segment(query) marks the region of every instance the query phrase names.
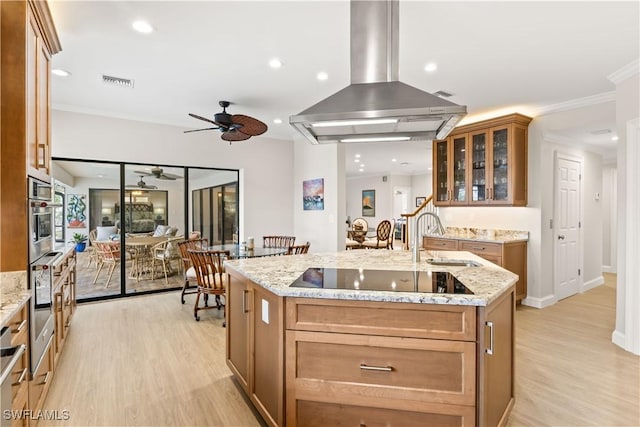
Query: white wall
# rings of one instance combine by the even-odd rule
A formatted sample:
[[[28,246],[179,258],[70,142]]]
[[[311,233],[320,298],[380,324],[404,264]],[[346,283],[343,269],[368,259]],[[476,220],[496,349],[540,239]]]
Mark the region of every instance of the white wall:
[[[375,216],[363,218],[368,222],[370,228],[376,228],[380,221],[394,218],[393,213],[393,186],[392,181],[387,175],[387,181],[383,182],[382,176],[374,176],[351,178],[347,178],[346,197],[346,211],[352,220],[362,216],[362,190],[375,190]]]
[[[206,132],[183,134],[184,129],[179,127],[52,110],[52,156],[59,157],[93,160],[103,160],[148,163],[177,166],[197,166],[240,170],[240,219],[241,237],[293,233],[293,201],[291,196],[293,188],[293,150],[291,141],[274,140],[264,136],[254,137],[247,141],[230,144],[221,140],[218,132]]]
[[[603,251],[602,268],[603,272],[616,273],[617,259],[617,197],[617,167],[610,165],[603,165],[602,189],[601,198],[603,222]]]
[[[333,252],[345,249],[346,225],[346,218],[344,202],[345,198],[344,165],[344,147],[339,144],[313,145],[303,138],[296,136],[294,146],[295,171],[292,179],[293,187],[292,195],[294,218],[294,234],[298,243],[310,242],[309,252]],[[324,178],[324,210],[303,210],[303,181],[314,179]]]
[[[415,197],[428,197],[433,194],[432,181],[432,172],[427,173],[429,174],[415,175],[411,177],[411,184],[414,198],[413,202],[413,206],[415,206]]]

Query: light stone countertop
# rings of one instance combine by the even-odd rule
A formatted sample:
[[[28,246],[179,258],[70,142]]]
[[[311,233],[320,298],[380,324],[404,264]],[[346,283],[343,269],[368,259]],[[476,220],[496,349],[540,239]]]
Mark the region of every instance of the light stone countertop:
[[[421,251],[421,262],[416,266],[412,261],[411,251],[387,250],[366,250],[362,249],[330,253],[312,253],[308,254],[234,260],[226,261],[225,265],[228,270],[234,270],[278,296],[394,302],[486,306],[504,292],[511,288],[518,281],[518,276],[469,252],[455,251]],[[400,271],[450,272],[475,294],[451,294],[335,289],[321,289],[289,287],[307,268],[353,268]],[[483,265],[480,267],[444,266],[429,265],[426,261],[429,257],[472,260]]]
[[[489,229],[458,227],[445,227],[445,235],[431,234],[425,234],[425,236],[437,238],[476,241],[495,243],[503,243],[528,241],[529,237],[528,231],[494,229],[492,235]]]
[[[31,295],[27,285],[27,271],[15,271],[13,272],[0,272],[0,325],[3,326],[27,303]]]

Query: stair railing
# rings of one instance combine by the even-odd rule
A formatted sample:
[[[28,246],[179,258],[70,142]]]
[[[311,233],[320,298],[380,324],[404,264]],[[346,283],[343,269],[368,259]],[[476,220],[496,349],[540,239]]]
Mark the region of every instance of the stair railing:
[[[406,220],[402,228],[402,242],[404,250],[409,250],[412,244],[411,240],[415,234],[414,231],[416,217],[424,212],[431,212],[437,214],[437,209],[433,203],[433,196],[429,196],[424,202],[411,213],[401,214],[401,216]],[[422,219],[418,235],[421,236],[428,233],[428,231],[435,229],[436,225],[435,218],[428,216]],[[422,244],[422,242],[417,242],[418,246]]]

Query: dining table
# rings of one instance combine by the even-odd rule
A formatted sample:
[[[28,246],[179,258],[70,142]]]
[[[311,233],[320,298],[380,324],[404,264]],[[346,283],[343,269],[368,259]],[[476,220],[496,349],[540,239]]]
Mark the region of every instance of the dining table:
[[[255,247],[251,249],[246,248],[242,245],[238,244],[224,244],[220,245],[209,246],[208,250],[229,251],[229,257],[235,259],[274,256],[287,254],[288,248],[271,248]]]
[[[131,236],[127,236],[125,246],[131,257],[132,263],[129,273],[129,278],[134,278],[138,280],[152,277],[153,257],[150,250],[152,246],[158,243],[164,242],[172,238],[171,236],[141,236],[137,237]]]

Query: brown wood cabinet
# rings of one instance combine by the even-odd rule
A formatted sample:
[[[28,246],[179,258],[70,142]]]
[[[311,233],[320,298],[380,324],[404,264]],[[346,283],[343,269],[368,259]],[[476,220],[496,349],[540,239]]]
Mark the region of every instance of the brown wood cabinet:
[[[68,336],[71,319],[76,307],[76,255],[75,248],[67,253],[61,261],[55,266],[53,293],[53,302],[55,321],[55,335],[56,349],[55,356],[56,364],[67,336]]]
[[[29,333],[28,312],[29,306],[27,302],[9,321],[7,325],[11,330],[11,346],[25,345],[26,350],[11,372],[12,392],[12,410],[17,412],[28,410],[28,394],[29,390],[28,386],[29,370]],[[12,427],[25,426],[29,426],[29,417],[12,418]]]
[[[506,116],[455,128],[447,140],[433,141],[433,184],[434,206],[477,205],[527,206],[527,128],[531,118],[516,113]]]
[[[487,308],[481,307],[290,298],[286,299],[286,352],[287,426],[306,426],[335,425],[338,420],[353,420],[362,425],[385,425],[380,419],[394,420],[393,425],[424,425],[487,426],[504,425],[513,404],[513,321],[514,301],[512,289]],[[501,364],[507,367],[507,371],[495,369]]]
[[[237,378],[239,383],[267,424],[271,426],[284,426],[284,299],[275,295],[240,275],[231,272],[226,298],[227,334],[227,346],[226,350],[227,364]]]
[[[518,275],[519,279],[516,285],[516,301],[519,303],[522,299],[526,298],[527,292],[527,241],[509,242],[490,242],[469,240],[450,238],[441,238],[429,236],[423,236],[423,248],[427,250],[452,250],[467,251],[475,254]]]
[[[0,2],[0,36],[2,43],[0,54],[0,103],[3,107],[0,111],[0,207],[3,215],[0,224],[0,271],[15,271],[24,270],[28,262],[27,188],[26,183],[28,175],[50,182],[50,67],[49,58],[61,50],[59,42],[46,1],[17,0]]]

